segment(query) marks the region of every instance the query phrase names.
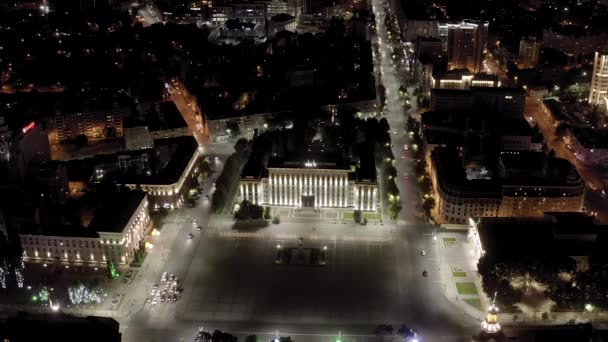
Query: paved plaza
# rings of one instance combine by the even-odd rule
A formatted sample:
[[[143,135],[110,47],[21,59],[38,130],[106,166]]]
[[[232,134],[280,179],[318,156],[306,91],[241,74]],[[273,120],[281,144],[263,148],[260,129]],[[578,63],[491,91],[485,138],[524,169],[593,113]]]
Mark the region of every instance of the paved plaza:
[[[398,294],[393,241],[346,241],[338,237],[334,239],[304,239],[306,247],[327,247],[327,264],[323,266],[278,265],[274,263],[276,256],[276,245],[297,246],[297,238],[279,238],[269,232],[261,233],[240,237],[223,235],[210,238],[200,246],[201,250],[195,257],[188,272],[186,287],[195,289],[186,293],[183,301],[177,305],[182,318],[195,320],[300,323],[318,324],[323,322],[368,324],[372,322],[393,321],[398,315],[399,311],[397,298]]]

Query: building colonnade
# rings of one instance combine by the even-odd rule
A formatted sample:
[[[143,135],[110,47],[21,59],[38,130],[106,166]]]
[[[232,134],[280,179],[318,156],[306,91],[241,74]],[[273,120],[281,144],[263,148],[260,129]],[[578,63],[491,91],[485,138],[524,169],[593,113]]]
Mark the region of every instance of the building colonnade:
[[[354,180],[349,180],[347,170],[334,171],[330,170],[319,172],[282,171],[270,170],[268,177],[261,180],[241,180],[239,190],[240,198],[259,205],[263,204],[279,206],[288,206],[321,208],[326,207],[342,208],[353,207],[360,210],[376,210],[377,189],[375,184],[356,184]]]

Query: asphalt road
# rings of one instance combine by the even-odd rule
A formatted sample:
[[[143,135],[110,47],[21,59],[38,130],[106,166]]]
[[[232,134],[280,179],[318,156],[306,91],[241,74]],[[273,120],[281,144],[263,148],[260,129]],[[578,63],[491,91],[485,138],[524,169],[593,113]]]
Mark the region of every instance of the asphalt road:
[[[204,201],[201,207],[172,212],[167,219],[169,226],[164,228],[160,238],[166,239],[146,262],[151,265],[138,287],[141,293],[137,303],[127,304],[127,316],[120,320],[124,341],[192,341],[199,326],[208,330],[221,329],[242,337],[256,334],[262,341],[277,336],[290,336],[299,342],[328,342],[340,335],[344,341],[365,342],[375,340],[373,329],[377,324],[407,325],[419,331],[423,341],[467,341],[478,329],[479,322],[469,317],[446,299],[437,271],[437,258],[432,247],[432,228],[416,218],[419,196],[414,177],[406,180],[401,175],[413,173],[411,159],[401,159],[403,147],[407,142],[404,117],[398,97],[399,83],[390,60],[388,47],[381,43],[383,80],[387,90],[389,124],[397,133],[392,136],[403,209],[391,233],[392,239],[384,241],[368,241],[364,230],[357,228],[363,239],[355,241],[345,241],[344,234],[351,234],[346,227],[331,223],[317,224],[313,234],[309,224],[298,222],[283,222],[279,225],[252,232],[256,237],[241,238],[222,236],[221,232],[230,232],[224,221],[209,222],[210,231],[196,232],[193,240],[186,240],[187,233],[192,231],[191,217],[195,217],[206,227],[209,216]],[[337,235],[334,240],[324,238],[306,243],[328,246],[328,266],[318,268],[275,265],[273,261],[277,244],[294,244],[302,234],[327,236]],[[175,304],[143,305],[145,288],[157,281],[164,270],[183,279],[184,289],[183,298]],[[379,0],[374,0],[379,36],[383,43],[388,42],[383,22],[384,11]],[[421,276],[424,269],[429,271],[429,277]],[[420,253],[424,248],[427,252],[424,258]],[[284,238],[277,238],[278,233],[286,234]]]
[[[372,0],[376,21],[382,69],[382,80],[387,92],[387,118],[392,129],[398,133],[391,135],[399,180],[398,185],[400,192],[402,209],[399,215],[399,222],[415,222],[411,224],[397,224],[398,244],[397,251],[399,282],[407,286],[402,286],[403,309],[403,320],[419,330],[423,337],[433,334],[443,336],[469,336],[478,331],[478,322],[463,315],[462,311],[450,304],[444,296],[441,284],[431,270],[437,269],[436,256],[432,255],[432,228],[416,218],[416,206],[421,200],[414,177],[402,178],[406,174],[413,174],[412,159],[402,159],[404,145],[409,143],[405,130],[405,115],[399,99],[398,90],[401,83],[390,58],[391,50],[384,22],[385,13],[382,0]],[[430,273],[428,278],[423,278],[421,274],[426,268]],[[424,248],[427,252],[427,257],[421,257],[420,252]]]
[[[597,219],[602,223],[608,222],[608,199],[601,196],[601,190],[605,188],[604,182],[607,178],[606,171],[598,168],[590,167],[585,166],[577,159],[572,151],[568,149],[566,144],[563,139],[556,138],[555,133],[555,129],[550,121],[550,114],[543,111],[543,106],[539,103],[535,103],[534,99],[528,98],[526,104],[526,113],[538,126],[541,131],[549,149],[555,150],[556,156],[570,161],[576,168],[581,177],[585,182],[586,186],[585,203],[585,207],[589,213],[593,212],[597,213]]]

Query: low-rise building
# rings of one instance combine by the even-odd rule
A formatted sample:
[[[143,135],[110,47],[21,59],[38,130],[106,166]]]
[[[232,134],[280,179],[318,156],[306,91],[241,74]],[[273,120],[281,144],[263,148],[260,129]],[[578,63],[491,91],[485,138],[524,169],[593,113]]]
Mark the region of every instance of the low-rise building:
[[[436,20],[407,20],[403,32],[403,37],[405,41],[409,42],[413,42],[419,37],[439,37],[439,22]],[[442,49],[445,51],[448,49],[444,48]]]
[[[453,89],[431,89],[430,106],[430,111],[454,111],[459,112],[482,111],[495,112],[503,118],[520,118],[523,116],[525,107],[525,92],[519,88],[491,87],[471,87],[467,90]]]
[[[437,89],[450,89],[467,90],[473,87],[498,87],[500,84],[496,75],[480,73],[475,74],[467,71],[468,70],[451,70],[445,73],[435,74],[432,78],[432,88]]]
[[[134,151],[125,151],[117,153],[97,156],[90,158],[68,162],[68,177],[71,193],[82,192],[90,184],[98,183],[105,179],[109,179],[119,185],[123,185],[132,190],[142,190],[148,192],[150,207],[154,209],[164,208],[169,209],[182,207],[186,199],[186,192],[190,189],[197,186],[197,178],[200,173],[199,164],[201,160],[201,153],[195,140],[189,136],[155,140],[153,148]]]
[[[254,160],[246,166],[240,181],[239,193],[240,199],[246,199],[255,204],[316,208],[347,207],[368,211],[376,211],[378,198],[375,167],[356,166],[350,162],[336,156],[322,155],[302,155],[285,158],[271,157],[266,167],[260,165],[259,161]]]
[[[436,189],[436,221],[440,223],[466,223],[469,217],[497,217],[501,202],[500,184],[494,180],[480,179],[467,179],[462,160],[458,155],[455,149],[449,148],[435,148],[432,153],[431,162],[431,177],[434,189]]]
[[[600,167],[604,168],[608,166],[608,129],[599,129],[575,127],[570,127],[570,134],[566,136],[566,141],[572,148],[575,154],[575,156],[583,165],[588,166]]]
[[[594,256],[605,255],[603,243],[606,237],[606,225],[596,225],[593,218],[577,213],[548,213],[542,217],[530,218],[482,218],[478,220],[468,219],[469,230],[468,239],[471,243],[473,254],[477,259],[484,256],[493,263],[520,261],[528,262],[539,261],[548,258],[570,257],[576,262],[579,272],[588,269],[589,257]]]
[[[142,247],[141,243],[150,224],[148,202],[146,193],[139,191],[130,191],[112,193],[106,198],[100,201],[94,212],[94,217],[87,227],[62,225],[38,224],[26,224],[21,227],[19,233],[25,261],[45,261],[52,262],[59,261],[71,263],[97,263],[104,264],[108,261],[118,264],[128,264],[133,258],[136,251]]]
[[[141,119],[133,118],[124,121],[124,134],[125,146],[127,150],[134,150],[152,148],[154,145],[154,140],[187,136],[192,136],[192,132],[183,118],[181,114],[173,102],[169,101],[156,104],[154,110],[150,111]]]
[[[462,159],[454,147],[436,147],[431,154],[431,176],[435,191],[436,209],[436,221],[442,223],[465,223],[469,217],[536,217],[543,216],[545,212],[580,212],[583,206],[585,189],[584,184],[573,166],[566,160],[554,158],[545,159],[542,152],[513,152],[501,154],[498,177],[472,179],[467,176]]]
[[[119,342],[122,340],[118,322],[112,318],[89,316],[85,317],[77,316],[73,316],[56,312],[41,314],[37,314],[22,312],[18,312],[15,316],[11,316],[0,320],[0,340],[9,342],[18,341],[38,341],[42,340],[57,341]]]
[[[556,158],[547,158],[543,152],[505,152],[500,155],[499,164],[502,187],[502,200],[498,215],[500,217],[540,217],[546,212],[580,212],[583,208],[585,189],[584,183],[573,166],[567,160]]]

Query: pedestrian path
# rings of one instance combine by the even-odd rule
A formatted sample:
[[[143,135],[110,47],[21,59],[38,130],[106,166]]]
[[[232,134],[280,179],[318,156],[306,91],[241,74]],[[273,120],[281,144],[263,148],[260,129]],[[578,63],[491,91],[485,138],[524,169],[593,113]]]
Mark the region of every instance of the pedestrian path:
[[[225,239],[260,239],[269,238],[275,240],[287,240],[294,239],[292,240],[303,238],[307,240],[322,241],[349,242],[355,242],[359,241],[364,242],[391,242],[394,238],[394,234],[387,234],[383,232],[362,234],[363,235],[334,235],[312,234],[279,233],[273,234],[271,233],[255,232],[222,231],[218,233],[218,237]]]
[[[483,291],[473,258],[469,252],[472,251],[466,236],[463,232],[443,232],[438,234],[438,238],[435,243],[434,247],[439,263],[441,282],[443,284],[445,296],[453,303],[461,308],[465,314],[481,319],[484,314],[484,307],[487,306],[487,299]]]

